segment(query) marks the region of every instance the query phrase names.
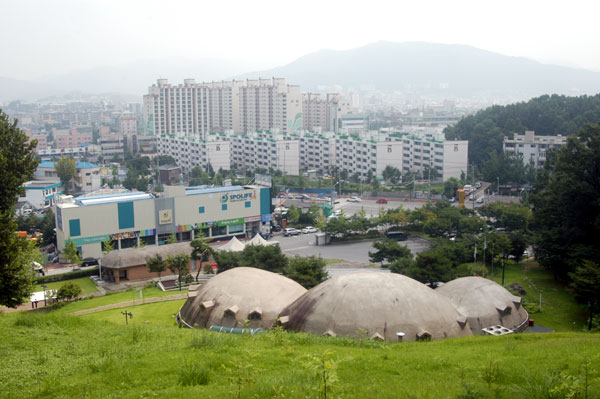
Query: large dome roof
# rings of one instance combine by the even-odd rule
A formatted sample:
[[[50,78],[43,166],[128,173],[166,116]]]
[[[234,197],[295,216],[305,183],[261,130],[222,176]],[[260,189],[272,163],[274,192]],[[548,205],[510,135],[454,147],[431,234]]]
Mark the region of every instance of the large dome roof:
[[[447,298],[457,309],[463,315],[468,318],[468,323],[474,334],[482,334],[482,329],[490,326],[499,325],[515,330],[520,329],[528,319],[528,315],[521,303],[522,299],[513,295],[502,286],[490,280],[479,277],[463,277],[449,282],[436,290],[441,295]]]
[[[180,310],[180,317],[185,324],[192,327],[207,328],[212,325],[228,327],[238,327],[245,326],[253,328],[267,328],[274,324],[279,313],[283,308],[305,293],[306,289],[294,281],[283,276],[260,269],[245,267],[237,267],[216,275],[196,291],[190,291],[190,297]]]
[[[377,337],[392,341],[398,340],[397,333],[404,333],[404,340],[431,339],[471,335],[471,331],[466,326],[466,319],[444,298],[428,287],[408,277],[397,274],[363,272],[343,275],[326,281],[308,291],[281,312],[280,317],[285,328],[310,332],[318,334]]]

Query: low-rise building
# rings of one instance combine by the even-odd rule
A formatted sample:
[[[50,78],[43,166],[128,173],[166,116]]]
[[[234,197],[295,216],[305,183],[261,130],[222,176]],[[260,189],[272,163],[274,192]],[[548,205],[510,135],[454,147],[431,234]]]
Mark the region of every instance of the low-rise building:
[[[76,161],[76,173],[73,178],[73,182],[75,186],[75,192],[80,192],[87,193],[98,190],[101,186],[100,166],[89,162]],[[60,180],[56,171],[54,162],[50,161],[44,161],[39,164],[34,176],[36,180]]]
[[[25,201],[32,205],[36,209],[48,208],[56,204],[57,197],[63,193],[62,183],[60,181],[44,180],[35,180],[33,181],[29,181],[23,184],[25,191],[25,195],[19,198],[20,203]]]
[[[57,243],[59,250],[63,250],[66,241],[71,240],[77,245],[83,257],[102,257],[103,242],[111,240],[115,250],[145,245],[161,245],[166,243],[173,234],[180,241],[191,241],[199,231],[209,238],[217,238],[240,235],[249,236],[264,229],[271,220],[271,201],[269,188],[259,186],[201,187],[166,186],[164,196],[157,198],[148,193],[134,192],[112,195],[79,197],[63,196],[56,206]]]
[[[565,145],[567,140],[566,136],[559,135],[555,136],[535,136],[535,131],[526,131],[524,135],[515,134],[513,139],[508,139],[508,137],[504,137],[503,146],[503,151],[514,154],[523,154],[523,161],[525,165],[533,164],[537,169],[542,168],[546,160],[548,150],[560,146]]]

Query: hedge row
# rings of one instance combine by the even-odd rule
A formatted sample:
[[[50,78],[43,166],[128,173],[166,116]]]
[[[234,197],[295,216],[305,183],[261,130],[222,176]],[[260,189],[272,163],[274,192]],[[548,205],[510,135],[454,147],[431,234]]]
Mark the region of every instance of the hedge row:
[[[93,267],[95,268],[90,269],[74,271],[66,273],[36,277],[35,282],[37,285],[41,284],[59,281],[69,280],[84,277],[90,276],[98,274],[98,267]]]

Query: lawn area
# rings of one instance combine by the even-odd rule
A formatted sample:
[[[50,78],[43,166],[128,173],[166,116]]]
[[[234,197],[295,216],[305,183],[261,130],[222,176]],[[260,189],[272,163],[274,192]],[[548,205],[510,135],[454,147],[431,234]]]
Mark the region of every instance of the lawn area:
[[[152,312],[153,306],[143,305],[130,309],[134,314],[133,323],[126,326],[123,319],[114,323],[98,320],[99,314],[77,317],[57,313],[41,314],[18,312],[0,315],[0,337],[3,366],[0,370],[0,392],[6,398],[146,398],[153,397],[176,398],[209,397],[218,398],[322,398],[326,392],[328,398],[581,398],[598,399],[600,395],[600,334],[582,333],[523,334],[498,337],[475,337],[426,342],[386,343],[309,335],[276,330],[257,336],[243,336],[177,328],[143,322],[145,311]],[[583,395],[587,385],[588,395]]]
[[[329,259],[327,258],[323,258],[324,262],[325,260],[326,265],[343,262],[343,260],[341,259],[333,258]]]
[[[46,283],[45,285],[50,289],[54,289],[58,290],[61,286],[68,282],[71,282],[81,287],[82,289],[82,294],[86,294],[91,293],[98,292],[96,285],[89,277],[83,277],[69,280]],[[43,290],[39,284],[34,287],[34,292],[43,291]]]
[[[187,290],[179,291],[163,291],[156,287],[152,286],[142,288],[142,297],[140,297],[140,291],[137,289],[133,289],[103,296],[84,299],[70,303],[59,309],[55,312],[64,313],[69,313],[81,310],[122,302],[133,301],[137,304],[141,304],[145,298],[160,297],[183,293],[187,293]]]
[[[133,313],[133,318],[129,319],[128,323],[132,325],[148,324],[166,326],[175,326],[176,324],[174,316],[187,300],[183,299],[177,300],[137,305],[126,308],[111,309],[79,316],[85,319],[103,321],[119,324],[125,324],[125,317],[121,312],[127,311]]]
[[[515,282],[520,283],[528,293],[523,297],[524,301],[539,305],[540,291],[542,291],[542,306],[541,311],[530,314],[530,318],[534,319],[536,324],[559,331],[580,331],[587,327],[586,320],[586,308],[576,303],[570,290],[564,285],[555,281],[551,273],[544,269],[535,262],[524,262],[519,265],[509,261],[505,267],[505,288]],[[501,285],[502,279],[502,267],[495,267],[494,274],[494,280]]]

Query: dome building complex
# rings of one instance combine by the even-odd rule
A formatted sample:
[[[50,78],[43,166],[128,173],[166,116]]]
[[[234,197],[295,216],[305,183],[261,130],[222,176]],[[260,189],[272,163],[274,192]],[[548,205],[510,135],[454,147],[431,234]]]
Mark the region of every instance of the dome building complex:
[[[197,290],[189,292],[190,297],[179,311],[180,320],[186,327],[203,328],[235,328],[239,327],[268,328],[278,322],[287,330],[307,332],[322,335],[378,339],[394,342],[399,341],[419,341],[487,334],[498,335],[523,330],[528,320],[528,315],[521,303],[521,298],[513,295],[495,282],[479,277],[467,277],[454,280],[435,290],[406,276],[398,274],[359,272],[342,275],[328,280],[307,291],[297,283],[285,277],[263,270],[246,267],[238,267],[219,274]]]
[[[463,277],[451,281],[435,290],[446,299],[468,320],[468,324],[474,334],[482,334],[483,329],[498,325],[503,326],[514,331],[519,331],[523,329],[529,318],[528,313],[522,305],[522,298],[513,295],[502,286],[490,280],[479,277]]]
[[[187,327],[208,328],[212,326],[230,327],[270,328],[275,322],[282,309],[306,292],[305,288],[289,278],[264,270],[247,267],[237,267],[218,274],[195,291],[190,292],[190,296],[179,312],[180,321]]]
[[[279,316],[285,329],[311,332],[317,334],[352,336],[367,335],[371,338],[392,341],[398,340],[398,333],[403,334],[405,340],[428,340],[473,335],[466,324],[466,320],[447,300],[425,285],[410,278],[399,274],[369,273],[351,273],[328,280],[315,287],[284,309]]]

